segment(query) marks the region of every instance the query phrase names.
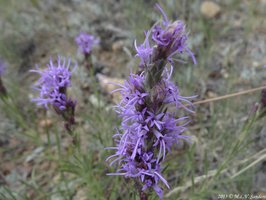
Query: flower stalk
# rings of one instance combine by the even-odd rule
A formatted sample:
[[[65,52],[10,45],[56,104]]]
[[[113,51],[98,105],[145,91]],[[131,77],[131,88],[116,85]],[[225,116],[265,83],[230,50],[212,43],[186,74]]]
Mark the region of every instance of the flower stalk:
[[[1,76],[0,77],[0,94],[1,98],[3,98],[7,97],[8,93],[7,95],[7,91],[2,81]]]

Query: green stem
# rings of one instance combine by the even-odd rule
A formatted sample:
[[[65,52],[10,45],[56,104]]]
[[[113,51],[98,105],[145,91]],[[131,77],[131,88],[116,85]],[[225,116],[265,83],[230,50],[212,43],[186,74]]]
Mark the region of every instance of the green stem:
[[[161,59],[156,61],[147,69],[146,73],[145,82],[145,86],[148,90],[149,91],[158,83],[161,81],[162,74],[166,63],[167,62],[163,59]]]
[[[58,132],[58,130],[57,130],[55,135],[56,137],[56,143],[58,155],[59,160],[61,157],[61,141],[60,136]]]
[[[94,67],[92,61],[92,57],[90,53],[88,54],[86,53],[85,55],[84,64],[87,69],[90,73],[94,73],[95,69],[94,71]]]

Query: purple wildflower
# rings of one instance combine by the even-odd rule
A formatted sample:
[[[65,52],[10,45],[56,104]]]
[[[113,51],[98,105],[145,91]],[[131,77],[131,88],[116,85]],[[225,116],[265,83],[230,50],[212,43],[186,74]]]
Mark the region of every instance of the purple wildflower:
[[[69,58],[66,64],[66,58],[60,59],[62,58],[58,57],[57,63],[53,63],[52,59],[50,59],[50,63],[47,66],[48,68],[44,70],[38,68],[35,70],[31,70],[31,72],[36,72],[41,76],[35,86],[35,88],[39,93],[39,97],[31,100],[37,103],[37,105],[43,105],[47,109],[49,104],[53,107],[57,114],[62,116],[66,122],[65,126],[67,130],[70,130],[70,126],[74,124],[74,114],[75,110],[76,102],[67,96],[67,89],[71,84],[71,74],[74,69],[70,71],[71,60]]]
[[[117,107],[117,111],[122,118],[122,122],[120,132],[115,135],[117,146],[110,149],[117,149],[116,154],[107,158],[112,160],[111,165],[115,162],[119,162],[121,166],[117,173],[113,173],[109,175],[122,175],[136,179],[142,183],[142,190],[153,188],[161,199],[163,196],[163,191],[159,184],[161,180],[169,189],[169,186],[161,174],[161,163],[165,158],[167,152],[170,152],[171,147],[181,139],[186,139],[190,138],[181,134],[186,130],[185,126],[188,122],[186,117],[176,119],[175,115],[173,113],[162,111],[162,106],[166,106],[172,103],[183,106],[182,101],[187,102],[186,98],[179,95],[179,93],[172,93],[173,97],[169,97],[169,88],[164,86],[157,90],[160,98],[155,98],[151,101],[150,95],[146,92],[144,82],[144,72],[141,75],[131,75],[128,82],[127,80],[120,90],[123,98]],[[170,82],[166,78],[161,81]],[[171,76],[167,74],[168,70],[164,70],[166,75]],[[165,94],[161,97],[161,92]]]
[[[4,73],[6,69],[6,63],[2,60],[0,58],[0,75],[1,77]]]
[[[36,85],[35,89],[39,91],[41,93],[40,94],[39,98],[36,98],[32,100],[38,104],[36,105],[43,105],[47,108],[48,108],[48,104],[50,104],[62,110],[66,109],[66,105],[67,99],[66,93],[67,87],[69,87],[71,83],[70,78],[71,80],[71,73],[69,69],[71,62],[69,58],[67,65],[66,63],[66,59],[64,58],[62,63],[60,56],[59,58],[58,56],[57,64],[53,63],[52,59],[50,59],[50,63],[47,66],[48,68],[44,70],[41,70],[37,68],[36,70],[31,70],[31,72],[35,72],[39,74],[41,76]]]
[[[3,98],[1,97],[6,97],[7,95],[7,91],[5,87],[3,82],[2,81],[1,77],[4,73],[6,69],[6,63],[2,60],[0,58],[0,97]]]
[[[85,54],[85,55],[90,53],[92,50],[93,46],[97,45],[98,43],[99,45],[99,39],[96,38],[92,35],[88,34],[84,32],[81,32],[76,38],[75,40],[77,45],[78,45],[80,51]]]
[[[140,64],[141,74],[130,74],[128,79],[121,88],[114,90],[120,92],[122,96],[122,100],[116,107],[116,111],[122,119],[121,127],[114,136],[117,146],[108,148],[117,152],[106,160],[111,160],[110,165],[117,163],[121,167],[116,172],[108,175],[120,175],[134,179],[138,186],[139,193],[141,198],[145,199],[145,191],[153,189],[162,200],[163,196],[163,189],[162,184],[169,188],[168,184],[161,174],[162,164],[167,154],[170,153],[172,146],[181,140],[189,140],[190,137],[182,134],[186,131],[186,126],[189,122],[188,117],[177,117],[177,110],[183,107],[186,111],[193,112],[187,105],[193,106],[189,99],[194,97],[185,97],[181,96],[178,87],[170,80],[172,75],[173,67],[168,70],[166,66],[168,62],[175,53],[190,52],[186,44],[187,36],[184,25],[181,21],[177,21],[171,24],[163,11],[159,5],[156,6],[161,12],[164,18],[162,23],[163,27],[158,25],[152,29],[152,38],[156,45],[152,47],[149,42],[150,32],[146,33],[145,42],[138,47],[135,41],[136,54],[141,60]],[[171,110],[170,105],[175,105],[176,110]],[[194,60],[193,53],[191,55]]]

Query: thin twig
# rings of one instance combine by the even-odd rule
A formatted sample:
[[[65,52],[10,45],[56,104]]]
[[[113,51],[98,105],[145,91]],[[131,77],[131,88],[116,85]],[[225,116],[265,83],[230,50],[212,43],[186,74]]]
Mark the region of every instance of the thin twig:
[[[233,179],[241,174],[250,168],[259,163],[259,162],[264,160],[265,158],[266,160],[266,154],[263,155],[253,162],[246,167],[242,169],[232,176],[231,175],[231,179]]]
[[[258,91],[264,89],[266,89],[266,86],[262,86],[262,87],[255,88],[239,92],[235,93],[229,94],[222,96],[217,97],[209,99],[197,101],[198,102],[193,102],[193,105],[197,105],[211,102],[220,100],[234,97],[250,93]]]
[[[256,159],[262,155],[260,154],[264,155],[265,154],[266,156],[266,148],[264,148],[264,149],[260,151],[254,155],[253,155],[250,157],[240,161],[239,164],[240,165],[245,163],[253,159]]]

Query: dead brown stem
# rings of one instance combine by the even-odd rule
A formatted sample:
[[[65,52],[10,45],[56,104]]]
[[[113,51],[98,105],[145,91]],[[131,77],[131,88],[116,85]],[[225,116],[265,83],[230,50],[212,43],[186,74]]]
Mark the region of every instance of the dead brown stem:
[[[258,91],[264,89],[266,89],[266,86],[262,86],[262,87],[255,88],[239,92],[235,93],[229,94],[226,95],[213,98],[204,100],[200,100],[200,101],[193,102],[193,105],[197,105],[201,104],[208,103],[221,100],[234,97],[242,95],[247,94]]]

